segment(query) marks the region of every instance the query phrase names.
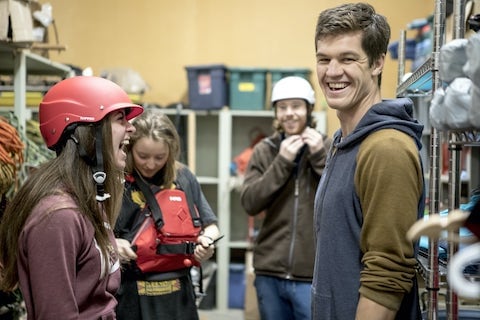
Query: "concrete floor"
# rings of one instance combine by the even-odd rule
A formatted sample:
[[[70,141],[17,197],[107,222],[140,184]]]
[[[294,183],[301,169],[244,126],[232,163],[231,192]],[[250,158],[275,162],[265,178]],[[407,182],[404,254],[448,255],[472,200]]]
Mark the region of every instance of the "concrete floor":
[[[220,310],[213,309],[211,310],[199,310],[200,320],[244,320],[244,311],[241,309],[231,309],[222,311]]]

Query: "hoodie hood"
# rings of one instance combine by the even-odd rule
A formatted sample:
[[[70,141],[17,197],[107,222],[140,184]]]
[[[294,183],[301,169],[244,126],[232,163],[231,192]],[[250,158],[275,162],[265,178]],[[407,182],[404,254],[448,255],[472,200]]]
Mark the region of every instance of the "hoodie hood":
[[[339,148],[344,148],[361,142],[369,134],[378,130],[390,128],[396,129],[405,133],[412,137],[415,141],[419,150],[422,148],[421,138],[424,126],[413,118],[413,103],[411,99],[405,98],[398,98],[400,99],[385,100],[377,104],[373,105],[360,121],[355,129],[336,146]],[[335,133],[335,141],[339,141],[341,136],[341,129]]]

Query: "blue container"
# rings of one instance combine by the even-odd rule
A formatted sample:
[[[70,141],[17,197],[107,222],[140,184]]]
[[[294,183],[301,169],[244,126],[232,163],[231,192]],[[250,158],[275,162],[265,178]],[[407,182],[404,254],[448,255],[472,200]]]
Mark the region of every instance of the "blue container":
[[[234,309],[244,309],[245,297],[245,287],[246,283],[245,276],[245,264],[231,263],[229,267],[229,297],[228,304],[229,308]]]
[[[228,104],[228,93],[226,67],[223,65],[220,64],[216,65],[207,65],[189,66],[185,67],[187,71],[188,81],[188,93],[190,108],[195,109],[207,110],[216,109],[220,109]]]

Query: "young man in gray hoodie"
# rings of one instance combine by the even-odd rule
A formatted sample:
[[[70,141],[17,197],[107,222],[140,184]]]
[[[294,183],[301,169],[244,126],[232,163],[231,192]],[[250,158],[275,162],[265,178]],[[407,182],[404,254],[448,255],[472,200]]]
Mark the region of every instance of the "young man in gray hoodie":
[[[383,100],[380,91],[380,82],[390,35],[390,28],[385,18],[375,12],[374,8],[366,3],[346,4],[323,11],[318,18],[315,36],[318,81],[330,108],[335,110],[340,121],[340,128],[334,135],[333,142],[315,199],[316,258],[312,292],[312,320],[387,319],[421,319],[420,314],[415,270],[416,262],[416,246],[405,237],[408,228],[421,217],[424,207],[424,180],[420,152],[423,127],[412,117],[413,105],[410,99]]]

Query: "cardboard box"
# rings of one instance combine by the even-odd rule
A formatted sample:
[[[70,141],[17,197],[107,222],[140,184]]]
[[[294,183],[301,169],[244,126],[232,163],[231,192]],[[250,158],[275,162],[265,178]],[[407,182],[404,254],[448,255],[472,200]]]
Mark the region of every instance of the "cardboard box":
[[[33,21],[30,9],[30,1],[12,0],[0,0],[0,40],[18,43],[29,43],[33,42]]]
[[[261,320],[259,312],[256,291],[254,284],[255,275],[253,265],[253,252],[251,249],[247,249],[245,256],[245,271],[246,277],[245,292],[244,315],[244,320]]]

